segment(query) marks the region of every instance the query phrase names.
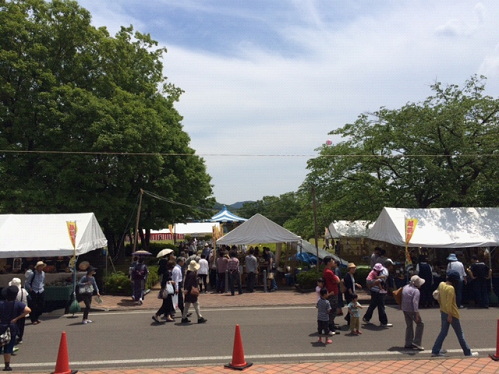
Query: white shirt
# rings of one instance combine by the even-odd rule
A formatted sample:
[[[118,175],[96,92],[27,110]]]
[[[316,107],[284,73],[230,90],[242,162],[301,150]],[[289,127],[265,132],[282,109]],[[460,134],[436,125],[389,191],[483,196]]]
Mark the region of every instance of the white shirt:
[[[182,272],[180,265],[176,264],[172,271],[172,279],[174,282],[176,291],[179,291],[179,283],[183,281]]]
[[[200,268],[199,269],[197,273],[203,275],[207,275],[209,270],[209,265],[207,260],[202,258],[199,261]]]
[[[459,261],[452,261],[448,263],[447,270],[454,270],[458,272],[460,276],[460,280],[464,280],[465,276],[466,278],[466,273],[464,267],[464,265]]]

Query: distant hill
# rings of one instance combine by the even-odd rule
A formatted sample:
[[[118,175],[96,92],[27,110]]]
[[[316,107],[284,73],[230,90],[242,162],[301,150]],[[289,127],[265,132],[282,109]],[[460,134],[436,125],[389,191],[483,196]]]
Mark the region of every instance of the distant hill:
[[[216,202],[214,206],[214,209],[221,210],[225,204],[228,210],[237,210],[241,208],[245,203],[249,203],[254,201],[243,201],[241,202],[237,202],[235,203],[230,205]]]

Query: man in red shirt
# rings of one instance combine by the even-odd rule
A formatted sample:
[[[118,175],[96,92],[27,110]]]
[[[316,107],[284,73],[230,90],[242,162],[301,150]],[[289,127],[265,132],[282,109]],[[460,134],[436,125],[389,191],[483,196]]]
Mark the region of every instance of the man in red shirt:
[[[324,285],[328,292],[326,296],[330,303],[331,307],[331,311],[329,317],[329,328],[333,335],[338,333],[335,328],[335,324],[334,321],[336,314],[338,304],[339,286],[340,281],[339,277],[335,274],[334,270],[337,266],[336,261],[330,256],[326,256],[323,260],[325,267],[323,273]]]

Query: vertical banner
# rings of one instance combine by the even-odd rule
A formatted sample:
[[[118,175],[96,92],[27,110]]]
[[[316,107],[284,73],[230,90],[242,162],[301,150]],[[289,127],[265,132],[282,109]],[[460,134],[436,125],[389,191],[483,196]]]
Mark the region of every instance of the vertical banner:
[[[405,220],[405,241],[406,247],[405,245],[406,266],[413,263],[408,249],[408,245],[413,235],[415,230],[418,223],[417,219],[410,218]]]
[[[72,245],[74,249],[74,254],[70,261],[69,266],[73,268],[75,268],[74,267],[76,263],[76,244],[77,226],[76,221],[66,221],[69,237]]]

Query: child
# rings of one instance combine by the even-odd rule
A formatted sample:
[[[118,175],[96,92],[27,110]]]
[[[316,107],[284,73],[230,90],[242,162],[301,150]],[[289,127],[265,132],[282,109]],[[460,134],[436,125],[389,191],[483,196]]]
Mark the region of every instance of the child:
[[[319,337],[318,342],[322,343],[322,335],[326,335],[325,340],[325,344],[331,344],[332,340],[327,337],[330,335],[329,328],[329,314],[331,310],[331,306],[329,301],[328,301],[326,296],[327,294],[327,289],[323,288],[320,291],[320,298],[317,303],[318,313],[317,319],[318,331]]]
[[[360,330],[359,331],[360,323],[360,310],[358,309],[362,309],[362,307],[360,303],[358,303],[358,296],[357,294],[353,294],[351,295],[352,301],[348,304],[348,308],[350,316],[350,330],[351,334],[356,335],[362,334]]]
[[[320,292],[324,287],[324,282],[323,278],[318,278],[317,281],[316,289],[315,289],[317,297],[317,300],[318,302],[321,298],[321,296]]]

